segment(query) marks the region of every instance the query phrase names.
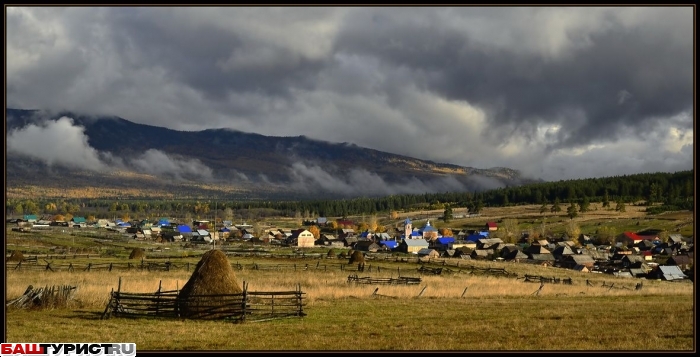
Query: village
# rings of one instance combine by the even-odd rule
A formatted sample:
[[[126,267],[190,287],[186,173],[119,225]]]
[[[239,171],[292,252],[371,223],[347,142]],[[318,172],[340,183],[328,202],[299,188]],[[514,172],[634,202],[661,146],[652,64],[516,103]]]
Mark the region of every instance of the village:
[[[657,279],[671,281],[693,279],[693,238],[671,233],[665,240],[654,230],[639,232],[624,231],[616,237],[615,244],[596,244],[594,237],[583,234],[574,239],[565,236],[531,239],[525,231],[515,243],[508,243],[495,236],[499,229],[498,222],[487,221],[481,229],[437,229],[428,218],[419,227],[409,218],[395,222],[394,228],[372,231],[362,225],[345,218],[330,220],[325,217],[307,220],[297,229],[285,229],[246,223],[235,224],[229,220],[195,220],[189,224],[160,217],[157,221],[141,220],[122,221],[102,219],[87,221],[85,217],[74,216],[68,221],[56,221],[34,215],[25,215],[21,218],[8,219],[12,231],[30,234],[35,231],[96,229],[116,234],[122,239],[149,242],[159,245],[181,245],[185,247],[228,246],[235,245],[288,248],[310,251],[315,248],[359,251],[371,256],[410,256],[429,261],[433,259],[458,259],[521,263],[568,269],[586,273],[610,274],[619,277]]]

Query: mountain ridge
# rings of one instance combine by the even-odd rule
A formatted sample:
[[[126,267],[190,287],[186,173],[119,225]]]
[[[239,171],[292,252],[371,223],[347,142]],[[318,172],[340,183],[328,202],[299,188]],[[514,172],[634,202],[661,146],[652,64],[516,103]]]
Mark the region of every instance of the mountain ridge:
[[[207,183],[237,186],[252,193],[283,191],[305,197],[334,196],[345,197],[399,193],[417,193],[466,190],[473,191],[543,181],[523,178],[517,170],[501,167],[482,169],[424,160],[363,147],[350,143],[336,143],[302,136],[267,136],[228,128],[206,129],[199,131],[181,131],[145,124],[136,123],[117,116],[86,116],[65,111],[56,113],[8,108],[6,112],[6,128],[8,135],[29,134],[28,125],[45,128],[43,142],[62,131],[85,138],[85,153],[96,155],[105,166],[149,174],[166,181],[175,178],[178,184]],[[22,161],[37,170],[42,161],[47,162],[46,153],[39,154],[14,148],[8,158],[8,187],[42,182],[22,173]],[[65,158],[56,157],[51,167],[66,182],[71,182],[77,173],[55,167],[57,166],[80,166],[80,162],[65,162]],[[378,187],[370,188],[364,195],[361,189],[364,179]],[[58,121],[63,116],[71,118],[73,123],[62,122],[60,128]],[[95,167],[82,167],[96,172]]]

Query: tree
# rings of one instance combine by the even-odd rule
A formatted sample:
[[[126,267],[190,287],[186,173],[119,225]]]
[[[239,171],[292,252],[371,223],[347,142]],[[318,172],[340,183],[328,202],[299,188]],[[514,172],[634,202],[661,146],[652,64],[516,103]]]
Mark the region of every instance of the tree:
[[[576,207],[576,204],[572,202],[567,209],[567,216],[572,220],[578,215],[578,211]]]
[[[333,230],[337,230],[338,228],[338,224],[336,220],[329,220],[327,224],[328,227]]]
[[[610,205],[609,197],[608,194],[608,190],[606,189],[604,193],[602,205],[602,207],[609,207]]]
[[[476,214],[480,213],[484,205],[483,201],[480,198],[476,203],[474,207],[473,213]]]
[[[556,213],[560,212],[562,210],[560,206],[559,198],[557,197],[554,202],[550,210],[552,211],[550,212]]]
[[[399,216],[397,211],[393,210],[392,210],[390,214],[390,218],[393,219],[398,219]]]
[[[604,244],[614,244],[616,239],[616,230],[614,227],[608,226],[604,226],[597,230],[598,240],[599,243]]]
[[[510,219],[504,219],[499,230],[503,231],[504,242],[509,243],[513,243],[517,242],[516,235],[518,227],[518,223],[517,219],[508,218]]]
[[[445,237],[451,237],[453,236],[453,232],[451,229],[447,228],[441,228],[439,231],[442,236]]]
[[[445,209],[443,214],[443,218],[444,222],[450,222],[453,218],[453,211],[450,205],[447,205]]]
[[[615,211],[624,212],[626,212],[626,209],[624,201],[623,202],[622,198],[620,198],[617,200],[617,204],[615,210]]]
[[[589,211],[590,209],[590,204],[589,200],[587,196],[584,196],[584,197],[580,203],[579,204],[579,212],[584,213]]]
[[[548,209],[546,202],[543,202],[540,208],[540,214],[545,215]]]
[[[24,209],[22,204],[21,203],[17,203],[14,208],[14,210],[15,214],[22,215],[24,214]]]
[[[659,232],[658,236],[660,240],[664,243],[668,242],[669,236],[669,232],[666,230],[662,230],[664,231]]]
[[[226,220],[233,221],[233,217],[234,213],[233,210],[229,207],[227,207],[224,211],[224,216]]]
[[[369,230],[373,232],[376,232],[379,226],[378,219],[378,218],[376,214],[372,214],[369,219],[368,226]]]
[[[580,227],[576,221],[570,220],[567,225],[565,231],[569,238],[576,243],[577,247],[579,244],[579,237],[581,233],[581,231]]]
[[[319,226],[313,225],[307,230],[313,234],[314,238],[318,239],[320,236],[320,231],[318,227]]]

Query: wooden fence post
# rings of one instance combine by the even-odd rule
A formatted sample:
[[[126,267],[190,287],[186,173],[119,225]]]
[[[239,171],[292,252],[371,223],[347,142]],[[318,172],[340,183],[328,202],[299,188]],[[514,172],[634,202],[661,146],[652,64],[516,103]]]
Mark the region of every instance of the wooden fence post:
[[[241,321],[245,321],[246,317],[247,294],[247,292],[248,284],[244,281],[243,284],[242,304],[242,312]]]

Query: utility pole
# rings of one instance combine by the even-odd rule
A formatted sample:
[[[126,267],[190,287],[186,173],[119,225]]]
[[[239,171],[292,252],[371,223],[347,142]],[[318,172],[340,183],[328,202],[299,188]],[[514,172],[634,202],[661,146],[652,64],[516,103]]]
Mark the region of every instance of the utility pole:
[[[212,249],[215,249],[215,245],[216,245],[215,241],[216,235],[216,227],[217,209],[217,201],[215,201],[215,214],[213,228],[214,226],[214,232],[213,230],[214,235],[212,235],[212,239],[213,247]]]

